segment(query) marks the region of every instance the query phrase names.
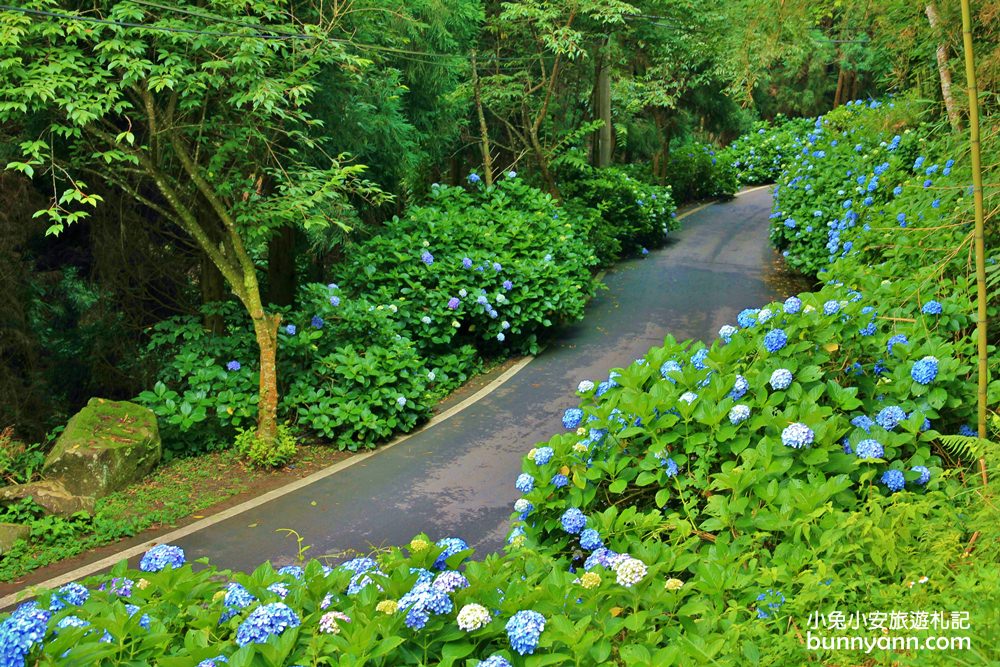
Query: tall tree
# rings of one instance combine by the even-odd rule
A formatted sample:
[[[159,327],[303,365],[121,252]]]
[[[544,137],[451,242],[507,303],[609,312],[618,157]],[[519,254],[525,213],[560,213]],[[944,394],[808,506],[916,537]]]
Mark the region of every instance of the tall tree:
[[[267,241],[282,227],[294,225],[309,229],[344,226],[332,213],[348,191],[377,196],[377,191],[359,177],[364,167],[329,158],[322,165],[302,160],[302,153],[322,148],[315,135],[319,124],[304,110],[316,90],[315,79],[323,66],[335,66],[358,74],[367,64],[331,38],[341,17],[331,13],[306,24],[294,17],[287,2],[218,0],[207,10],[162,7],[154,13],[146,2],[105,0],[80,11],[53,0],[28,0],[17,9],[0,12],[0,61],[6,83],[0,90],[0,121],[19,125],[31,114],[33,134],[20,143],[23,157],[7,166],[50,184],[50,204],[35,215],[47,220],[50,235],[84,218],[100,201],[82,175],[114,184],[187,233],[212,262],[251,319],[259,351],[259,408],[257,436],[272,443],[277,433],[277,331],[281,316],[267,308],[258,279],[257,257],[264,256]]]

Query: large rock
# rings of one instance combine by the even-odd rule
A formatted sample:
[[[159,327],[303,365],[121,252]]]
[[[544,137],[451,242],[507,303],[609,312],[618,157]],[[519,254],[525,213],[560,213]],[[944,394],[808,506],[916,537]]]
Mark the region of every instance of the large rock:
[[[30,534],[30,527],[18,524],[0,523],[0,556],[9,551],[18,540],[28,538]]]
[[[72,417],[44,462],[43,474],[46,478],[57,480],[73,495],[100,498],[140,480],[152,471],[159,462],[163,453],[155,415],[147,408],[129,402],[92,398],[82,410]]]
[[[49,514],[66,517],[81,511],[93,514],[95,506],[94,498],[90,496],[77,496],[68,491],[59,480],[45,480],[27,484],[4,487],[0,488],[0,504],[12,504],[29,497]]]

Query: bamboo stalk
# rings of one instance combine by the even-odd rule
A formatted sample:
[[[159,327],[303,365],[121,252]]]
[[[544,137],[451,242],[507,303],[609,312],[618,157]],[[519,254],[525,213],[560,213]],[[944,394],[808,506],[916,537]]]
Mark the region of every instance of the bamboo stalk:
[[[975,252],[977,295],[978,375],[978,409],[977,422],[979,438],[986,439],[986,411],[988,376],[987,349],[987,300],[985,271],[984,210],[982,179],[978,97],[975,67],[970,0],[961,0],[964,51],[969,103],[970,140],[972,167],[975,226]],[[988,482],[985,459],[980,457],[979,463],[983,485]]]

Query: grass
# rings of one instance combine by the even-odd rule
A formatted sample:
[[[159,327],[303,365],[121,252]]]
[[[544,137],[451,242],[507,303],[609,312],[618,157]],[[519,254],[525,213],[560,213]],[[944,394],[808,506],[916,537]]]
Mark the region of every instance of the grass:
[[[275,471],[257,469],[247,466],[234,449],[187,458],[175,459],[161,466],[146,480],[97,501],[93,517],[82,512],[67,518],[43,516],[31,502],[12,506],[0,511],[0,520],[29,524],[32,532],[29,540],[19,542],[0,559],[0,582],[11,582],[36,569],[151,529],[174,526],[181,520],[200,518],[196,513],[245,493],[280,484],[331,464],[346,456],[329,446],[301,445],[290,465]]]

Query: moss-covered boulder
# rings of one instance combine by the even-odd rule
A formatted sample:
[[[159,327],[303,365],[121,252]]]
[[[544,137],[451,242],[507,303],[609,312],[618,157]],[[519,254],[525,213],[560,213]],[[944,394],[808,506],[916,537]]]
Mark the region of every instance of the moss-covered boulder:
[[[78,512],[93,514],[95,507],[94,497],[75,495],[66,489],[64,485],[58,480],[43,480],[26,484],[9,486],[0,488],[0,505],[9,505],[30,498],[48,513],[57,516],[68,517]]]
[[[28,539],[31,529],[27,526],[18,524],[0,523],[0,555],[4,554],[11,549],[18,540]]]
[[[72,417],[47,457],[43,469],[43,475],[48,479],[59,481],[73,495],[100,498],[140,480],[152,471],[159,462],[163,452],[155,415],[147,408],[129,402],[92,398],[82,410]]]

